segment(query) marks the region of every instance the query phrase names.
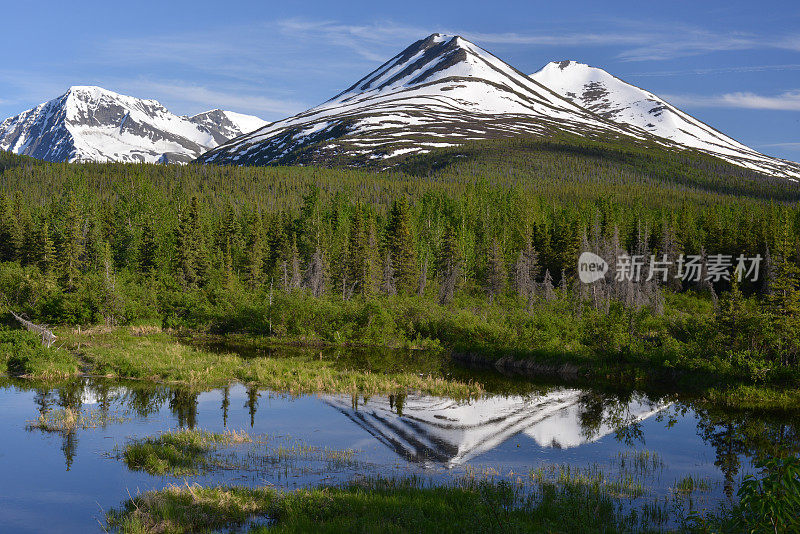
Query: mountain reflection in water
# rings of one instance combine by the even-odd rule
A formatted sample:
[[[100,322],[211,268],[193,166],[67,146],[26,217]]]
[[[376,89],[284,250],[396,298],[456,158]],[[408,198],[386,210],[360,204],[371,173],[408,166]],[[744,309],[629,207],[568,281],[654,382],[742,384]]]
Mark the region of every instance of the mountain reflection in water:
[[[546,394],[526,396],[491,397],[465,402],[444,398],[407,395],[371,398],[359,404],[359,397],[334,395],[322,396],[324,402],[339,411],[378,440],[409,461],[424,463],[440,463],[448,467],[461,465],[498,446],[513,436],[523,432],[542,447],[569,448],[576,447],[637,424],[667,407],[667,403],[650,401],[638,396],[625,403],[608,404],[603,406],[599,415],[590,413],[594,405],[585,392],[573,389],[560,389]]]

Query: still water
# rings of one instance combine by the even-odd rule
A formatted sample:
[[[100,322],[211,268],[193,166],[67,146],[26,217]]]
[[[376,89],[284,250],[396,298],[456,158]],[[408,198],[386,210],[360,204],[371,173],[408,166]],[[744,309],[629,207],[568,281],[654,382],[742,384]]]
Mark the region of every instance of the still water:
[[[172,387],[86,378],[53,387],[0,379],[0,532],[100,532],[105,511],[139,492],[185,483],[184,479],[130,471],[118,455],[128,441],[181,427],[216,431],[232,429],[265,436],[259,443],[231,448],[230,454],[239,458],[238,468],[216,470],[187,479],[188,483],[266,485],[288,488],[341,482],[367,476],[419,476],[439,483],[477,472],[501,478],[524,476],[535,468],[553,464],[583,467],[594,465],[610,470],[618,468],[620,459],[646,450],[659,460],[648,483],[655,494],[669,495],[685,476],[704,481],[706,489],[695,504],[712,507],[730,496],[754,457],[797,447],[797,420],[746,413],[734,415],[708,412],[678,398],[652,397],[637,393],[618,395],[556,385],[532,387],[526,392],[465,401],[421,396],[288,395],[239,385],[202,392]],[[47,432],[29,427],[41,414],[68,406],[92,419],[95,424],[69,431]],[[308,450],[353,450],[352,459],[334,463],[317,454],[300,455],[288,461],[263,460],[267,451],[301,446]]]

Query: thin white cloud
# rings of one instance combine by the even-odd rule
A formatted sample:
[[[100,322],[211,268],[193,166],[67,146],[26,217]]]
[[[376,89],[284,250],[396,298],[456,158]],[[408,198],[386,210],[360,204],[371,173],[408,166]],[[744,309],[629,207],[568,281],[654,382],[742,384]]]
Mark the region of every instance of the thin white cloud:
[[[385,52],[382,48],[399,43],[409,43],[434,32],[427,28],[400,25],[390,22],[377,23],[368,25],[349,25],[331,21],[317,21],[295,18],[278,21],[277,26],[280,33],[288,39],[309,39],[316,45],[332,46],[350,49],[365,60],[382,62],[387,59]]]
[[[791,150],[800,150],[800,142],[784,142],[780,143],[776,143],[764,144],[758,145],[761,147],[774,147],[783,148]]]
[[[334,70],[347,56],[342,54],[343,49],[355,53],[345,62],[351,68],[360,63],[374,66],[383,62],[409,44],[432,33],[457,34],[483,45],[563,47],[605,46],[618,48],[617,58],[624,61],[664,60],[713,52],[758,49],[800,50],[800,34],[775,37],[766,37],[734,32],[717,32],[693,26],[670,26],[668,30],[661,24],[627,20],[611,20],[604,23],[607,31],[574,31],[574,24],[528,32],[477,32],[462,28],[402,25],[389,21],[358,25],[341,23],[337,21],[293,18],[242,26],[218,28],[213,34],[197,32],[115,39],[98,46],[108,61],[130,63],[165,62],[242,78],[288,75],[303,70],[313,69],[319,73]],[[309,53],[319,62],[308,62]]]
[[[166,82],[133,80],[134,81],[120,81],[129,91],[139,94],[158,95],[162,99],[182,103],[184,108],[201,106],[202,110],[218,108],[234,111],[286,116],[294,114],[308,108],[308,104],[293,100],[279,99],[244,93],[239,91],[221,91],[202,86],[170,81]]]
[[[648,72],[628,73],[623,75],[623,77],[669,77],[689,75],[710,75],[730,73],[746,73],[776,71],[789,71],[800,70],[800,64],[780,64],[776,65],[761,65],[739,66],[674,70],[654,71]]]
[[[375,53],[375,46],[403,45],[432,33],[457,34],[481,44],[536,46],[612,46],[624,48],[616,55],[619,59],[627,61],[662,60],[721,51],[756,49],[773,49],[800,50],[800,34],[766,38],[741,32],[717,32],[694,26],[670,26],[668,30],[661,24],[621,19],[605,21],[603,25],[610,29],[604,32],[588,31],[573,31],[574,24],[546,30],[521,33],[517,32],[476,32],[461,28],[406,26],[385,22],[368,25],[350,25],[329,21],[317,21],[306,19],[291,19],[277,22],[282,34],[314,40],[328,44],[350,48],[365,59],[376,60],[386,59],[385,55]]]
[[[588,32],[540,33],[523,34],[515,33],[483,33],[464,31],[466,32],[453,32],[461,35],[468,39],[491,44],[529,45],[536,46],[567,46],[598,45],[603,46],[640,44],[648,41],[651,37],[643,33],[623,33],[619,32],[599,33]]]
[[[663,95],[664,99],[677,106],[696,107],[715,107],[772,110],[793,111],[800,111],[800,90],[792,90],[774,96],[756,94],[751,92],[736,92],[717,95]]]
[[[696,29],[680,29],[670,34],[663,33],[654,35],[650,41],[642,46],[632,48],[620,52],[617,57],[622,60],[629,61],[656,61],[723,51],[737,51],[761,48],[777,48],[776,43],[770,43],[751,36],[728,34],[722,34]]]

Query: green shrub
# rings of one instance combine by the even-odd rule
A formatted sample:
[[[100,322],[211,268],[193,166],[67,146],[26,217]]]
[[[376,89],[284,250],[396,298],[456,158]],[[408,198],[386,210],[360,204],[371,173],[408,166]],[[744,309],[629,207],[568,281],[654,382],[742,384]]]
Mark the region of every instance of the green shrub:
[[[740,514],[739,525],[749,532],[800,532],[800,459],[792,457],[786,458],[771,458],[759,462],[755,465],[762,471],[760,479],[750,474],[743,481],[738,492],[740,501],[738,506]]]
[[[77,374],[78,368],[74,359],[64,351],[44,347],[38,335],[24,330],[0,330],[0,364],[3,364],[8,374],[13,376],[28,375],[46,379],[51,378],[63,378]]]

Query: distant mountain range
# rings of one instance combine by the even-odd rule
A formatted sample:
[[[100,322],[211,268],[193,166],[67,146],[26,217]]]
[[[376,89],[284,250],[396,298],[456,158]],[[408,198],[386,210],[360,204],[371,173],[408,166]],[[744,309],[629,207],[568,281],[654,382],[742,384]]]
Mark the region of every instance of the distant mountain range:
[[[294,116],[270,124],[250,116],[215,110],[191,117],[175,117],[156,101],[131,98],[95,87],[72,87],[65,95],[0,123],[0,149],[53,161],[109,161],[186,162],[195,158],[201,163],[244,165],[303,164],[391,165],[404,156],[459,145],[471,140],[506,138],[522,135],[546,136],[561,133],[599,139],[655,143],[667,150],[692,149],[755,171],[796,181],[800,176],[800,164],[762,154],[734,140],[647,91],[627,83],[598,68],[573,61],[554,62],[528,76],[460,36],[434,34],[416,42],[347,89],[322,104]]]
[[[268,123],[256,117],[220,110],[213,110],[190,117],[173,115],[157,101],[140,99],[92,86],[75,86],[59,97],[0,123],[0,149],[49,161],[64,162],[98,161],[131,162],[189,162],[208,150],[242,134],[258,128]]]

